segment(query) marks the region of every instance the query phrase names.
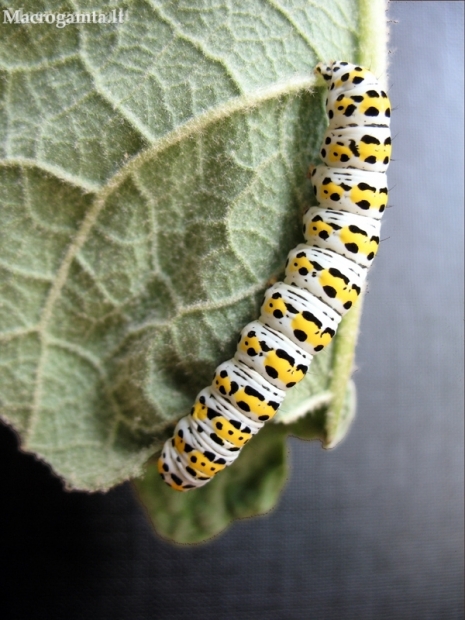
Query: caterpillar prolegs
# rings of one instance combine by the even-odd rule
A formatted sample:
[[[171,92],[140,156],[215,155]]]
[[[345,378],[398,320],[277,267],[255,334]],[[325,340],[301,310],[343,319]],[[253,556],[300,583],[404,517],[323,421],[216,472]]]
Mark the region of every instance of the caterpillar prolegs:
[[[266,292],[259,319],[246,325],[240,335],[235,355],[216,369],[212,384],[200,392],[190,413],[178,422],[172,438],[165,442],[158,464],[159,473],[166,483],[174,489],[182,491],[203,486],[216,474],[234,461],[242,448],[275,414],[283,400],[287,390],[303,379],[314,355],[327,346],[335,334],[341,318],[353,305],[360,293],[379,244],[380,220],[387,203],[386,173],[391,151],[389,99],[373,74],[366,69],[346,62],[338,61],[328,65],[321,63],[314,69],[328,84],[326,108],[329,121],[320,152],[323,164],[311,169],[311,181],[319,206],[309,208],[303,219],[304,241],[288,254],[284,281],[273,285]]]

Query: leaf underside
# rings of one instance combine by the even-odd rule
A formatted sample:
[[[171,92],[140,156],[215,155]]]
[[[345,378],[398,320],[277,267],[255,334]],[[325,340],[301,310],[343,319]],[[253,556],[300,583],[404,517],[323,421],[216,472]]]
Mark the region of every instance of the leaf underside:
[[[179,418],[188,412],[196,393],[210,382],[215,367],[233,354],[238,331],[257,316],[262,294],[272,279],[281,275],[287,251],[301,241],[301,215],[312,199],[305,171],[316,160],[325,123],[321,89],[314,90],[312,70],[317,61],[339,58],[357,59],[359,2],[344,0],[306,3],[251,0],[239,3],[166,3],[132,1],[125,24],[51,26],[0,24],[0,198],[2,218],[0,233],[0,416],[19,433],[22,448],[45,460],[71,489],[104,490],[143,473],[146,461],[155,455]],[[162,534],[184,542],[200,540],[223,529],[232,518],[270,510],[285,479],[284,439],[288,432],[328,441],[326,414],[329,392],[345,392],[346,378],[336,387],[333,376],[334,348],[314,359],[309,376],[284,404],[280,422],[292,420],[297,410],[314,412],[297,422],[272,426],[254,440],[256,452],[264,456],[250,465],[252,450],[245,449],[235,466],[196,493],[178,495],[156,482],[152,464],[138,484],[138,492]],[[125,5],[48,2],[50,11],[105,10]],[[23,11],[42,10],[38,3],[23,2]]]

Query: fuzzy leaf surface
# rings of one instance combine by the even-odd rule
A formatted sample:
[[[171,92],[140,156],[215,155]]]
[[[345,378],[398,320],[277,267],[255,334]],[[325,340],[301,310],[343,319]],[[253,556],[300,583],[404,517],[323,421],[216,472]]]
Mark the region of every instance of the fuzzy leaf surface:
[[[272,278],[280,275],[288,250],[301,241],[301,215],[311,196],[306,176],[308,164],[316,159],[325,123],[321,90],[313,91],[312,69],[319,60],[335,58],[357,59],[359,4],[351,0],[303,2],[286,0],[202,3],[152,2],[131,2],[125,24],[75,25],[60,29],[50,25],[1,24],[0,49],[0,313],[0,415],[20,436],[22,448],[39,456],[73,489],[102,490],[143,473],[145,461],[156,453],[178,419],[187,413],[197,392],[210,382],[215,366],[232,355],[238,331],[257,316],[262,294]],[[304,401],[328,390],[332,361],[330,353],[284,409],[290,416]],[[95,4],[74,2],[71,10],[107,10],[124,4]],[[41,11],[41,3],[23,2],[23,11]],[[63,11],[61,3],[51,1],[47,10]],[[271,433],[283,440],[287,431]]]

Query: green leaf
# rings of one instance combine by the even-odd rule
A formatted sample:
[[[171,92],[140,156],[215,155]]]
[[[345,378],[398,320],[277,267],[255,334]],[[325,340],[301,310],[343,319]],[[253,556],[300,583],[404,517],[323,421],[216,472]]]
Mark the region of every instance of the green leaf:
[[[215,366],[232,355],[238,331],[257,315],[261,297],[269,281],[281,273],[288,250],[301,241],[301,215],[312,198],[306,178],[307,164],[316,160],[325,122],[321,90],[313,91],[313,68],[320,59],[343,58],[381,67],[384,56],[384,21],[375,38],[369,27],[384,17],[384,1],[328,0],[302,4],[287,1],[220,3],[131,2],[125,24],[77,24],[60,29],[48,24],[0,24],[0,199],[2,219],[0,234],[0,415],[20,436],[22,448],[47,462],[71,489],[102,490],[143,473],[146,461],[157,452],[178,418],[187,413],[197,392],[210,382]],[[338,349],[353,355],[356,327],[313,366],[311,375],[285,402],[278,427],[262,437],[284,438],[298,416],[332,401],[331,415],[321,414],[314,433],[330,444],[344,426],[343,403],[350,367],[337,374]],[[217,497],[243,495],[235,475],[227,471],[216,485]],[[268,490],[246,506],[259,511],[275,493]],[[108,10],[125,4],[98,5],[82,2],[71,10]],[[224,509],[225,518],[208,532],[216,531],[241,510]],[[41,3],[23,2],[23,12],[43,10]],[[365,59],[358,27],[372,46]],[[278,489],[282,475],[269,471],[262,486],[273,479]],[[47,10],[64,10],[60,2],[50,2]]]

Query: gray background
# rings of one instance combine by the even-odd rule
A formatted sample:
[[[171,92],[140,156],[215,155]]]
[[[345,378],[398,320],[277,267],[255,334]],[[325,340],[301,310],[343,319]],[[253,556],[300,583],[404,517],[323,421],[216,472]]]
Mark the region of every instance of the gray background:
[[[390,4],[391,34],[390,94],[395,110],[393,115],[394,159],[389,172],[392,206],[385,215],[381,249],[371,274],[357,357],[358,416],[346,442],[335,451],[323,452],[318,444],[290,440],[293,471],[278,508],[266,517],[238,522],[229,531],[204,547],[174,548],[153,536],[129,488],[124,485],[106,495],[65,494],[43,466],[16,451],[13,434],[0,428],[0,582],[4,587],[0,600],[0,617],[7,619],[57,618],[128,619],[307,619],[446,620],[463,618],[463,108],[463,2],[394,2]]]

